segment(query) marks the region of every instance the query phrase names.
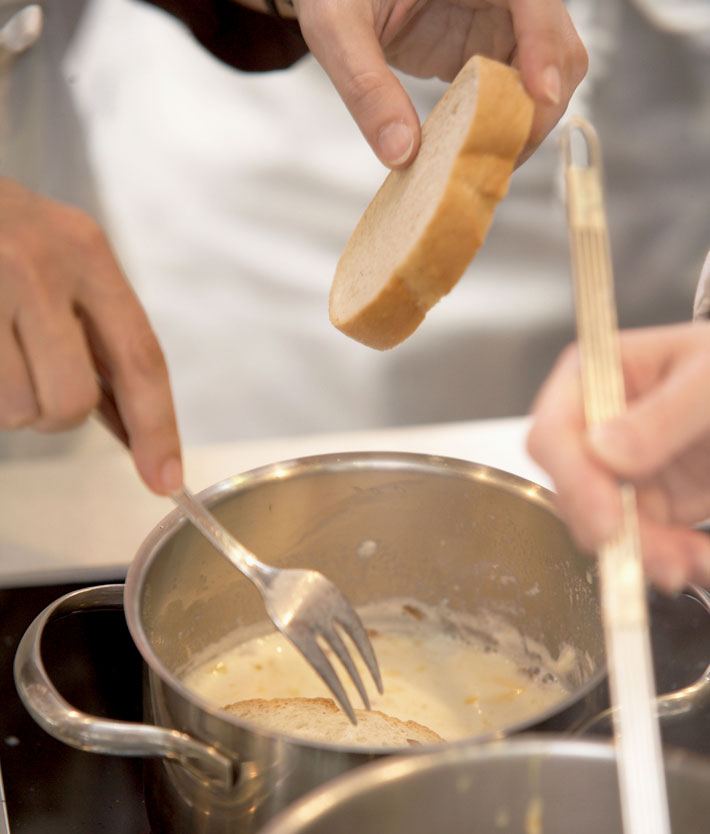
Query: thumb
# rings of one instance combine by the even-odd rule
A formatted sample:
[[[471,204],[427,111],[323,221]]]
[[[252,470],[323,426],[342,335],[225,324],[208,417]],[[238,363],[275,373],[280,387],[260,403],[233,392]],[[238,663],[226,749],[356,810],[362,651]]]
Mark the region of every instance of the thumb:
[[[300,16],[301,29],[310,49],[330,78],[364,136],[381,162],[389,168],[405,167],[416,155],[420,140],[420,125],[416,111],[406,91],[388,66],[376,35],[371,13],[363,4],[350,3],[308,4]],[[317,5],[312,15],[308,12]]]

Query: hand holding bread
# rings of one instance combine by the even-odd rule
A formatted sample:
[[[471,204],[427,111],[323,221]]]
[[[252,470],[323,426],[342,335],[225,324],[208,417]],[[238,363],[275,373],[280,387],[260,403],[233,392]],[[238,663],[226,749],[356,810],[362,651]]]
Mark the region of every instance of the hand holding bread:
[[[450,82],[473,55],[483,55],[519,69],[523,84],[536,105],[533,124],[518,161],[528,156],[556,124],[587,69],[587,55],[567,12],[563,0],[293,0],[302,32],[313,54],[323,66],[377,157],[390,168],[406,167],[416,156],[421,140],[419,119],[411,100],[390,67],[421,78],[437,77]]]

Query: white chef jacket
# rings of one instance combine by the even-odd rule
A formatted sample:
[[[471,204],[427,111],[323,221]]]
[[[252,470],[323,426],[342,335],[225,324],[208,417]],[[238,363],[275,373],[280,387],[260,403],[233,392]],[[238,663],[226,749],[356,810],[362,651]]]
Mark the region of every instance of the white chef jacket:
[[[25,51],[13,57],[0,53],[0,175],[14,179],[34,191],[81,208],[99,219],[101,215],[86,148],[84,131],[79,118],[72,91],[73,79],[65,64],[66,54],[79,28],[86,0],[37,0],[43,19],[40,36]],[[0,432],[0,458],[65,453],[93,444],[93,434],[85,429],[59,435],[41,435],[30,430],[18,432]],[[29,0],[0,0],[0,29],[20,11],[30,5]]]
[[[16,180],[31,189],[45,195],[80,207],[95,214],[98,210],[92,175],[89,168],[83,130],[78,117],[71,89],[73,80],[64,65],[64,58],[78,28],[86,0],[40,0],[44,22],[39,38],[13,60],[0,63],[4,93],[0,114],[1,132],[0,173]],[[29,0],[0,0],[0,29],[18,11],[30,5]]]
[[[235,74],[196,46],[178,23],[153,10],[115,0],[97,0],[90,36],[77,48],[78,88],[113,232],[127,268],[155,324],[169,360],[184,436],[195,441],[518,414],[525,411],[561,347],[574,336],[566,233],[557,177],[558,157],[554,137],[515,174],[509,196],[499,208],[488,241],[460,283],[405,344],[381,355],[350,341],[327,323],[327,295],[337,258],[354,225],[384,175],[322,71],[310,56],[288,71],[257,76]],[[628,327],[690,318],[693,291],[708,238],[710,179],[710,52],[690,37],[661,32],[628,0],[571,3],[590,48],[592,73],[571,109],[583,108],[598,127],[604,143],[620,321]],[[404,79],[422,115],[426,115],[443,85]]]
[[[77,96],[111,232],[124,265],[154,323],[169,360],[183,435],[191,442],[523,413],[562,345],[574,335],[564,214],[559,195],[554,137],[514,176],[510,196],[499,208],[488,242],[454,292],[434,309],[414,336],[391,352],[379,354],[345,339],[327,321],[327,291],[341,247],[384,175],[325,76],[310,57],[286,72],[244,76],[222,65],[196,44],[178,22],[154,9],[124,0],[94,0],[64,68]],[[621,324],[646,324],[687,318],[707,231],[708,157],[708,53],[691,38],[659,32],[628,0],[576,1],[592,54],[592,73],[573,107],[584,107],[600,130],[605,149]],[[442,90],[442,84],[404,79],[424,116]]]

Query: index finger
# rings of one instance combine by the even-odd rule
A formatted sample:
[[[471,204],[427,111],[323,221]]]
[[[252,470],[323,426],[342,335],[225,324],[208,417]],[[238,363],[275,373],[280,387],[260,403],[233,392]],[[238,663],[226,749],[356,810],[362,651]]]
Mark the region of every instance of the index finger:
[[[168,372],[163,354],[146,314],[121,272],[107,244],[91,258],[91,278],[83,282],[77,297],[89,342],[99,370],[112,388],[121,417],[128,434],[130,447],[138,471],[149,488],[159,494],[171,494],[182,486],[181,449]]]
[[[421,137],[419,118],[408,94],[388,65],[376,34],[371,10],[363,3],[346,3],[340,4],[312,2],[304,7],[299,16],[302,31],[311,51],[327,73],[364,136],[382,163],[391,168],[404,167],[416,155]]]

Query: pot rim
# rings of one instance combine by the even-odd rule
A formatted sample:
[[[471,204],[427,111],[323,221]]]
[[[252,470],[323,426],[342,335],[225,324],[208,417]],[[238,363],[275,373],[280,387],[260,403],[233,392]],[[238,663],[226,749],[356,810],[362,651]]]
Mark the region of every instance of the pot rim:
[[[169,536],[189,522],[177,507],[163,518],[144,539],[128,569],[124,593],[124,611],[131,636],[144,661],[157,676],[186,700],[210,715],[262,737],[280,741],[287,740],[297,746],[365,756],[406,755],[495,741],[522,732],[561,713],[583,698],[603,681],[607,674],[604,664],[583,684],[559,702],[523,720],[492,731],[438,744],[423,744],[415,748],[387,747],[372,748],[323,742],[271,731],[217,707],[186,686],[179,677],[166,668],[154,651],[146,634],[140,614],[141,593],[145,577],[160,548]],[[408,469],[412,471],[434,470],[441,475],[449,471],[451,476],[490,483],[521,496],[546,509],[559,519],[550,490],[520,476],[486,465],[451,457],[408,452],[366,451],[362,452],[332,453],[295,458],[262,466],[224,479],[200,491],[197,497],[208,506],[233,493],[272,480],[282,480],[298,473],[314,474],[323,469],[330,471],[375,468]]]
[[[459,745],[454,749],[431,750],[414,757],[395,756],[369,763],[339,775],[314,789],[295,801],[266,824],[262,834],[297,834],[310,822],[320,818],[331,809],[386,782],[398,781],[418,772],[430,773],[449,764],[466,764],[482,761],[487,762],[504,759],[555,758],[585,761],[613,761],[616,757],[614,742],[609,739],[580,739],[549,735],[529,734],[509,739],[492,741],[480,744]],[[665,748],[663,757],[667,768],[705,772],[710,782],[710,759],[697,753],[676,747]]]

